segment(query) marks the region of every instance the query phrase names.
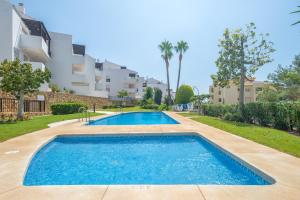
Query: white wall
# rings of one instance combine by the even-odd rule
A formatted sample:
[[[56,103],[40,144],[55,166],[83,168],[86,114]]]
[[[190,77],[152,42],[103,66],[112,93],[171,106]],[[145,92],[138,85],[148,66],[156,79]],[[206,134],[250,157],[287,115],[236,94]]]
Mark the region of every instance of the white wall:
[[[12,6],[8,1],[4,0],[0,0],[0,48],[0,62],[4,60],[5,59],[13,59],[13,46],[12,42],[13,36],[13,24],[13,20],[12,13],[13,11]]]
[[[121,65],[116,64],[106,61],[104,62],[103,63],[103,71],[101,71],[101,83],[104,89],[109,88],[108,95],[113,97],[117,96],[120,90],[124,90],[128,91],[130,97],[136,97],[137,92],[138,80],[137,78],[132,78],[128,75],[132,73],[138,75],[137,72],[133,71],[129,69],[121,69]],[[110,81],[111,82],[106,82],[107,77],[108,79],[109,77]],[[129,84],[133,86],[133,88],[129,88]]]
[[[64,88],[75,91],[75,93],[81,95],[94,96],[107,97],[107,93],[104,91],[95,91],[95,59],[87,54],[83,55],[74,55],[73,52],[72,40],[72,36],[70,35],[59,33],[50,32],[51,42],[51,48],[52,58],[48,64],[50,68],[52,75],[52,83],[57,84],[62,91]],[[73,65],[80,66],[75,69],[81,68],[79,69],[81,70],[73,71]]]

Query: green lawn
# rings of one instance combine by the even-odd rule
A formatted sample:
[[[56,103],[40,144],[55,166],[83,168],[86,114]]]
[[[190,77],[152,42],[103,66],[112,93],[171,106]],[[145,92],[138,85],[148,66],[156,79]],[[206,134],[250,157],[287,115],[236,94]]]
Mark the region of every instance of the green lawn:
[[[154,111],[150,109],[144,109],[139,106],[134,106],[136,107],[127,107],[122,109],[124,113],[125,112],[140,111],[146,112],[147,111]],[[122,110],[119,108],[113,108],[109,109],[102,109],[99,111],[110,111],[115,112],[119,112]]]
[[[270,128],[263,127],[255,125],[243,123],[228,121],[217,118],[206,116],[198,116],[197,114],[184,113],[180,114],[184,116],[190,117],[194,120],[228,132],[248,139],[264,145],[295,156],[300,158],[300,138],[287,132]]]
[[[77,114],[59,115],[38,116],[32,118],[31,120],[23,121],[18,121],[17,123],[7,124],[0,124],[0,142],[2,142],[11,138],[19,136],[28,133],[39,130],[44,129],[48,127],[47,125],[54,122],[79,118],[80,114],[76,113]],[[91,116],[101,115],[102,114],[96,113],[91,113]]]

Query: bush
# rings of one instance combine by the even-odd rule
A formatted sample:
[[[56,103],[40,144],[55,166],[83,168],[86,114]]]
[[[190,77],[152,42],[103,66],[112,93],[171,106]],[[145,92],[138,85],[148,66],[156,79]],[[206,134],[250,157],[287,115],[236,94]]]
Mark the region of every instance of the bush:
[[[202,105],[203,114],[210,116],[217,117],[232,121],[244,122],[258,124],[262,126],[268,126],[283,130],[296,130],[300,133],[300,102],[282,102],[278,103],[270,102],[254,102],[252,103],[245,104],[244,110],[244,114],[241,115],[238,105],[206,104]]]
[[[158,108],[159,111],[168,110],[168,106],[165,104],[160,104]]]
[[[155,104],[148,104],[141,106],[143,109],[150,109],[157,110],[159,107],[159,105]]]
[[[60,89],[58,85],[50,83],[49,86],[49,87],[51,90],[51,91],[55,93],[60,92]]]
[[[191,100],[191,99],[194,95],[192,87],[188,85],[181,85],[178,89],[177,93],[176,91],[176,96],[175,100],[176,104],[186,104],[192,101]]]
[[[81,103],[59,103],[55,104],[52,104],[51,106],[52,114],[56,115],[63,114],[68,114],[77,113],[79,112],[79,108],[83,107],[87,109],[87,106]]]

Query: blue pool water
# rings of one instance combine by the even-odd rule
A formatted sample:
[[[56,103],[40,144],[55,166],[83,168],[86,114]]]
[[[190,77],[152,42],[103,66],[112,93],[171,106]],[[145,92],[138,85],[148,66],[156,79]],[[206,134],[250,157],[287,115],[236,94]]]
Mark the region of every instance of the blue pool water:
[[[145,125],[164,124],[177,124],[179,123],[164,113],[162,112],[131,112],[129,113],[124,113],[100,119],[93,121],[90,122],[89,125]]]
[[[42,148],[33,158],[28,168],[24,181],[24,185],[30,186],[35,185],[74,185],[139,184],[196,184],[237,185],[267,185],[271,183],[255,172],[251,170],[205,139],[192,133],[190,134],[154,135],[128,135],[102,136],[96,135],[82,136],[59,136]]]

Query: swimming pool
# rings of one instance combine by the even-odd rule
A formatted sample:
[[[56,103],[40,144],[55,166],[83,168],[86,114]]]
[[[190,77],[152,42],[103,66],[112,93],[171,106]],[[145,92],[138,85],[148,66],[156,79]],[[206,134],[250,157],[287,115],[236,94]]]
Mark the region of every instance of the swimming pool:
[[[127,113],[123,113],[108,117],[103,118],[96,120],[92,121],[87,125],[145,125],[166,124],[178,124],[178,122],[162,112],[131,112]]]
[[[172,134],[144,134],[132,135],[128,134],[122,135],[86,135],[58,136],[39,150],[32,159],[25,176],[23,184],[27,186],[42,185],[99,185],[158,184],[162,185],[183,184],[204,184],[227,185],[268,185],[273,183],[271,178],[259,171],[254,169],[248,165],[237,160],[232,156],[204,138],[195,133],[174,133]]]

